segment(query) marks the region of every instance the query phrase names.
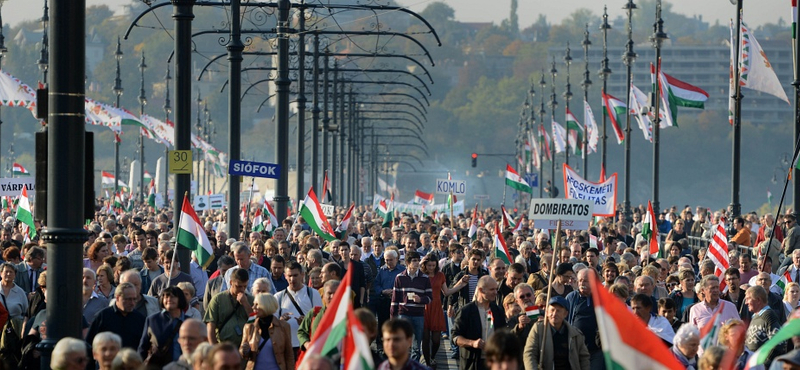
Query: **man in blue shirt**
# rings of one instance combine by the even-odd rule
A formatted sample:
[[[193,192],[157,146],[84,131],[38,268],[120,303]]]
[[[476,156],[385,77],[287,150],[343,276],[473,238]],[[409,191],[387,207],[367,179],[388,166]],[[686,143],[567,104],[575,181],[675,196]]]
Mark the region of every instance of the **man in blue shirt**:
[[[386,264],[379,269],[376,277],[373,283],[372,296],[370,300],[370,304],[375,305],[372,312],[377,312],[378,320],[378,326],[380,327],[389,319],[389,315],[391,303],[391,298],[395,280],[400,273],[405,270],[404,266],[398,264],[399,261],[397,252],[393,250],[389,250],[384,253],[384,257]],[[380,347],[380,335],[378,341]]]

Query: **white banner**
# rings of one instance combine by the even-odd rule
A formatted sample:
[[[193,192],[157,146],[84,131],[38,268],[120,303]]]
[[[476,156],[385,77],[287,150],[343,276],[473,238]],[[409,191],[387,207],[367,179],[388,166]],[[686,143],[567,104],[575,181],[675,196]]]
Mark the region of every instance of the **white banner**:
[[[596,183],[583,179],[565,163],[563,167],[565,195],[565,199],[573,199],[588,200],[594,203],[593,216],[614,217],[616,208],[617,182],[617,174],[615,173],[607,177],[605,181],[601,183]]]
[[[393,210],[400,212],[405,212],[417,215],[421,215],[423,212],[423,206],[421,205],[407,203],[403,203],[395,201],[393,204]],[[440,213],[446,213],[449,215],[450,210],[447,204],[436,204],[434,205],[424,206],[424,210],[427,215],[431,215],[434,211],[438,211]],[[465,207],[464,200],[460,200],[453,205],[453,214],[457,215],[465,212]],[[385,198],[377,194],[375,194],[373,198],[373,210],[377,208],[381,200],[386,200],[388,205],[389,198]]]
[[[29,198],[33,196],[35,192],[35,178],[31,176],[27,177],[9,178],[0,178],[0,196],[10,196],[17,197],[21,195],[23,186],[27,189]]]

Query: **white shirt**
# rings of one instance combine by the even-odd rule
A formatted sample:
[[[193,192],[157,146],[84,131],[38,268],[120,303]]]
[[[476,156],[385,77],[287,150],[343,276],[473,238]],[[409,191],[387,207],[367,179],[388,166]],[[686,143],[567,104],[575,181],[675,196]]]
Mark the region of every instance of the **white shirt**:
[[[321,296],[317,290],[304,285],[298,292],[293,292],[290,287],[276,294],[275,297],[279,304],[279,309],[273,314],[278,318],[287,313],[292,313],[288,322],[292,332],[292,346],[297,347],[301,346],[297,337],[297,333],[299,326],[299,322],[295,319],[313,312],[314,307],[321,307],[322,303]],[[301,315],[287,294],[291,294],[295,301],[303,311]],[[309,293],[311,294],[309,298]]]
[[[783,292],[781,288],[776,285],[775,284],[779,281],[781,277],[775,274],[770,273],[770,275],[772,283],[770,287],[770,291],[778,294],[782,296]],[[753,286],[757,285],[757,281],[758,274],[754,275],[756,276],[750,277],[752,278],[748,281],[748,285]],[[794,268],[793,264],[791,268]],[[791,272],[794,273],[794,271]]]

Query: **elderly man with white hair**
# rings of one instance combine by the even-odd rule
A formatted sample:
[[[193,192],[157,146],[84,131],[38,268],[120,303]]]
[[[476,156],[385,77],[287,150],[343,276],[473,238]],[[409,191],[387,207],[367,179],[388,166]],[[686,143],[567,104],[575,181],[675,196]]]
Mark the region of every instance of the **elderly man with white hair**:
[[[100,370],[110,370],[114,359],[122,347],[122,340],[120,336],[111,332],[101,332],[95,336],[92,342],[92,354]]]
[[[53,350],[51,356],[50,367],[55,370],[81,370],[85,369],[89,359],[85,342],[81,340],[69,337],[66,337],[58,341]]]

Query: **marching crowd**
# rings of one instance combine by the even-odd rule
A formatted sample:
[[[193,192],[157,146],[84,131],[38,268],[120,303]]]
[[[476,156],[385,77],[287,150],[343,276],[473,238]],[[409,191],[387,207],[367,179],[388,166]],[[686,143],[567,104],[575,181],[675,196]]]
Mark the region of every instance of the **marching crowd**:
[[[352,306],[371,343],[373,362],[377,369],[437,369],[436,355],[446,340],[461,370],[500,369],[603,369],[607,367],[589,280],[598,280],[656,335],[686,369],[718,369],[728,356],[736,369],[744,369],[750,357],[795,315],[800,299],[800,234],[795,214],[734,217],[730,223],[728,212],[672,207],[657,214],[662,251],[652,256],[649,242],[642,234],[646,210],[640,205],[630,217],[596,219],[588,230],[539,230],[533,221],[504,222],[503,212],[487,209],[456,217],[398,214],[390,225],[370,207],[357,207],[346,231],[330,242],[317,237],[301,216],[289,217],[271,231],[227,233],[226,213],[210,211],[201,215],[215,258],[203,269],[194,256],[188,270],[174,258],[173,212],[142,205],[117,215],[100,210],[88,225],[83,274],[83,338],[63,338],[53,350],[50,366],[55,369],[127,369],[150,368],[185,369],[294,369],[303,361],[303,369],[338,369],[341,358],[305,353],[344,275],[350,272]],[[38,369],[41,355],[35,345],[47,336],[46,250],[43,241],[24,242],[12,215],[5,213],[0,238],[3,262],[0,266],[0,360],[8,368]],[[770,350],[762,367],[800,370],[800,333]],[[719,272],[707,242],[715,236],[718,224],[731,225],[726,231],[729,269]],[[720,324],[712,342],[701,331],[711,321]],[[343,221],[345,209],[338,209],[330,222],[334,228]],[[506,243],[507,254],[497,249],[498,229]]]

